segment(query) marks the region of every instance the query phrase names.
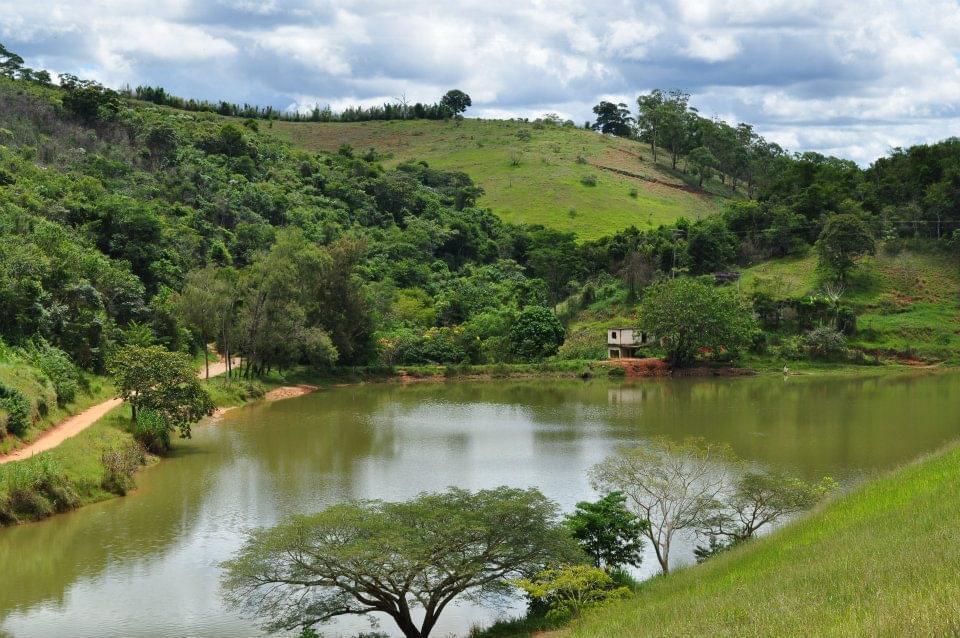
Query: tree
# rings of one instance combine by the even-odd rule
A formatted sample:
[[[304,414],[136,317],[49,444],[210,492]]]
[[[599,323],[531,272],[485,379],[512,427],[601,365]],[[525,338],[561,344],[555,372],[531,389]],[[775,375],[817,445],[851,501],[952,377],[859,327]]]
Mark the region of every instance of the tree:
[[[825,477],[814,484],[779,473],[750,472],[743,473],[737,480],[732,493],[725,504],[725,509],[707,524],[711,536],[728,538],[728,542],[739,542],[753,537],[756,532],[764,526],[773,524],[785,517],[805,511],[814,505],[837,485],[830,477]]]
[[[189,438],[191,424],[212,413],[215,407],[209,395],[201,385],[189,357],[182,353],[171,352],[160,346],[128,346],[117,352],[111,364],[111,370],[120,397],[131,405],[133,422],[137,421],[139,410],[150,410],[161,418],[170,431],[178,429],[182,437]]]
[[[209,379],[209,359],[207,355],[207,346],[211,338],[217,333],[223,322],[221,313],[225,310],[222,297],[225,293],[224,288],[215,268],[208,267],[188,273],[182,290],[176,300],[179,314],[187,325],[200,336],[205,366],[205,378]]]
[[[630,596],[630,589],[624,586],[618,586],[610,574],[601,569],[587,565],[565,565],[544,570],[531,579],[517,579],[513,584],[527,593],[532,600],[547,607],[547,619],[561,621],[578,618],[587,610],[607,602],[624,598]]]
[[[631,250],[625,257],[621,266],[620,273],[628,292],[629,299],[634,300],[642,289],[651,283],[656,275],[657,270],[655,258],[650,250]]]
[[[440,104],[448,108],[456,115],[464,112],[468,107],[472,106],[472,101],[469,95],[459,89],[455,89],[447,92],[440,100]]]
[[[555,354],[564,340],[564,328],[554,313],[549,309],[542,306],[528,306],[522,310],[517,320],[511,328],[509,335],[512,352],[522,360],[538,360]]]
[[[637,123],[641,139],[649,143],[653,157],[653,162],[657,163],[658,153],[658,147],[661,143],[664,114],[663,105],[666,98],[662,90],[656,89],[647,95],[642,95],[637,98],[638,108],[638,114]]]
[[[687,161],[694,169],[695,173],[698,177],[698,188],[702,189],[704,180],[710,178],[713,174],[713,170],[717,167],[718,161],[712,152],[706,146],[700,146],[692,150],[687,156]]]
[[[86,123],[90,124],[100,120],[111,120],[119,113],[121,106],[119,95],[114,91],[92,81],[84,80],[66,74],[61,77],[61,84],[66,90],[62,98],[63,107],[76,117]]]
[[[0,76],[10,78],[15,78],[20,71],[24,62],[23,58],[17,54],[8,50],[1,42],[0,44]]]
[[[736,236],[732,233],[724,221],[716,218],[710,218],[692,226],[689,231],[686,251],[689,261],[690,272],[694,274],[704,274],[716,272],[722,270],[736,258],[739,243]]]
[[[360,501],[334,505],[314,515],[296,516],[274,528],[254,531],[236,557],[225,563],[224,585],[231,603],[252,610],[262,617],[267,630],[306,628],[343,615],[363,616],[377,611],[391,617],[407,638],[427,638],[447,604],[460,597],[496,596],[505,592],[509,581],[531,576],[557,561],[578,561],[579,551],[557,518],[557,506],[538,491],[503,487],[474,492],[453,488],[441,493],[424,493],[407,502]],[[422,608],[423,618],[419,626],[414,622],[412,608]]]
[[[595,566],[609,570],[615,569],[623,565],[638,567],[642,561],[643,536],[649,523],[636,517],[626,506],[626,498],[621,492],[613,492],[594,502],[578,502],[575,511],[566,517],[566,525],[583,550],[594,559]]]
[[[826,222],[818,238],[817,247],[821,266],[833,274],[840,281],[844,280],[860,256],[871,254],[875,251],[875,238],[867,224],[858,216],[852,213],[833,215]]]
[[[653,285],[646,291],[640,310],[641,327],[660,339],[665,346],[668,362],[675,366],[687,366],[694,362],[698,352],[705,349],[717,354],[724,353],[733,358],[748,345],[756,324],[750,308],[733,290],[713,287],[690,278],[682,277],[663,281]]]
[[[620,103],[616,104],[606,101],[602,101],[592,109],[597,117],[593,128],[600,131],[605,134],[610,134],[621,137],[629,137],[632,132],[633,119],[625,103]]]
[[[591,482],[595,489],[620,491],[628,497],[630,505],[636,514],[649,523],[643,531],[652,544],[663,574],[669,573],[669,557],[674,538],[678,532],[699,530],[714,520],[722,506],[719,499],[727,483],[724,466],[734,458],[728,446],[691,438],[679,444],[660,437],[647,446],[625,451],[610,457],[593,467],[590,472]]]

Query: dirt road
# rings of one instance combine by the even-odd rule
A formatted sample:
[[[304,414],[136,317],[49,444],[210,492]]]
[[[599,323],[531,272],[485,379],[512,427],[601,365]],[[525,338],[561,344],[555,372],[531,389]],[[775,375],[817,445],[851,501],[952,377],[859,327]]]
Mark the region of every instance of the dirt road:
[[[91,407],[75,415],[44,431],[36,441],[7,455],[0,456],[0,464],[26,459],[41,452],[54,448],[67,439],[76,435],[92,425],[114,408],[122,404],[122,399],[114,398]],[[222,360],[210,364],[210,377],[222,374],[226,371],[226,362]],[[206,371],[202,368],[197,376],[204,377]]]

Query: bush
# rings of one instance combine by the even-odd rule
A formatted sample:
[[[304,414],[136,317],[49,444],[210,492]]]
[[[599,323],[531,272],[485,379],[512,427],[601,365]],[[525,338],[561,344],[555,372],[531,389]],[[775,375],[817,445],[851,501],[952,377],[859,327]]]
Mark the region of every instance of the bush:
[[[105,471],[102,487],[107,491],[120,495],[124,495],[134,487],[133,475],[143,464],[145,460],[144,450],[137,442],[122,448],[104,452],[101,458]]]
[[[626,377],[626,371],[623,367],[615,366],[609,369],[607,373],[609,378],[614,379],[622,379]]]
[[[131,433],[138,444],[145,450],[153,454],[161,455],[167,453],[171,447],[171,429],[161,415],[152,410],[142,408],[137,415],[137,420],[131,423]]]
[[[823,325],[816,328],[807,333],[803,338],[803,348],[810,357],[815,359],[832,360],[845,358],[847,351],[847,344],[844,335],[831,327]]]
[[[78,506],[81,501],[74,486],[57,465],[44,456],[41,456],[13,464],[6,476],[5,495],[0,500],[0,522],[9,524],[29,520],[42,519],[55,513],[67,511]]]
[[[595,176],[591,175],[585,175],[581,177],[580,182],[583,186],[594,187],[597,185],[597,180]]]
[[[533,606],[546,606],[548,610],[546,616],[547,620],[558,621],[578,618],[586,611],[604,603],[624,598],[630,595],[630,588],[618,585],[610,575],[602,569],[587,565],[565,565],[558,567],[544,570],[532,579],[521,579],[512,583],[527,593]]]
[[[23,350],[24,357],[33,365],[41,370],[52,382],[57,396],[57,404],[61,407],[75,400],[79,385],[80,375],[79,370],[72,362],[65,352],[49,344],[44,340],[38,340]]]
[[[0,434],[9,433],[22,438],[30,424],[30,403],[22,393],[15,389],[0,384]]]

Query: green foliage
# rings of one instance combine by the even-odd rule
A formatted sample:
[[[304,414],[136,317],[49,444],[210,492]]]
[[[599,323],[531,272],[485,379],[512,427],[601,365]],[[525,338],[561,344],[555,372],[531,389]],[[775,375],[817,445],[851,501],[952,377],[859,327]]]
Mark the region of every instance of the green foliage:
[[[8,433],[18,436],[23,436],[30,424],[30,402],[20,391],[0,384],[0,427],[0,435]]]
[[[563,341],[565,332],[561,323],[550,309],[540,306],[528,306],[521,311],[516,321],[510,329],[509,338],[513,355],[522,361],[529,361],[538,360],[555,354]]]
[[[77,506],[79,498],[74,487],[65,477],[61,469],[55,462],[43,457],[36,457],[15,464],[4,474],[0,492],[0,523],[7,524],[44,518],[56,513],[67,511]]]
[[[625,496],[618,492],[612,492],[595,502],[578,502],[575,511],[566,517],[566,525],[583,550],[593,558],[596,567],[601,567],[609,571],[624,566],[639,566],[642,559],[643,535],[649,525],[627,509]]]
[[[191,424],[212,413],[214,408],[212,400],[197,378],[193,364],[187,355],[171,352],[160,346],[129,346],[117,352],[111,364],[111,370],[120,396],[131,405],[133,421],[137,422],[140,413],[145,410],[151,411],[169,431],[177,429],[182,437],[189,437]]]
[[[868,225],[859,216],[848,213],[835,215],[829,218],[823,228],[817,241],[817,247],[820,257],[820,263],[823,268],[835,275],[838,280],[844,280],[860,256],[871,254],[875,251],[875,238]]]
[[[449,109],[452,113],[456,115],[464,112],[472,103],[470,96],[458,89],[454,89],[447,92],[440,100],[441,105]]]
[[[145,460],[143,449],[139,444],[132,444],[121,448],[105,451],[101,458],[101,462],[104,467],[104,477],[102,485],[104,490],[119,495],[124,495],[134,487],[133,475],[143,464]]]
[[[62,407],[76,398],[81,379],[80,372],[65,352],[49,344],[45,340],[39,339],[30,342],[24,350],[25,359],[30,363],[42,371],[53,384],[57,397],[57,404]]]
[[[836,360],[844,358],[848,351],[846,339],[842,333],[829,326],[821,325],[806,333],[803,337],[803,347],[811,358],[822,360]]]
[[[755,326],[755,321],[748,306],[732,290],[716,288],[690,278],[683,277],[663,281],[650,287],[645,294],[640,311],[642,328],[662,340],[669,360],[673,365],[684,366],[692,364],[700,352],[709,351],[715,356],[735,357],[749,345]]]
[[[557,517],[557,507],[537,491],[503,488],[473,492],[453,488],[441,493],[425,493],[407,502],[360,501],[331,506],[317,514],[294,517],[272,529],[255,531],[235,558],[225,564],[224,586],[232,603],[256,610],[267,629],[308,627],[346,613],[361,615],[377,611],[386,611],[407,637],[427,636],[445,606],[463,595],[502,592],[508,581],[536,573],[550,563],[578,558],[578,551]],[[412,607],[424,607],[424,618],[418,625],[411,616]]]
[[[645,582],[635,597],[605,607],[561,634],[570,638],[660,636],[742,636],[747,626],[753,635],[951,635],[956,629],[955,602],[960,594],[956,573],[960,567],[960,549],[955,541],[956,486],[960,480],[960,448],[953,445],[941,452],[874,479],[826,504],[823,508],[692,569]]]
[[[137,413],[137,418],[130,426],[130,430],[136,442],[146,451],[159,456],[169,452],[172,444],[171,435],[171,429],[164,417],[155,411],[148,408],[141,408]],[[105,454],[115,455],[120,453],[112,450]]]
[[[548,620],[567,620],[579,618],[584,612],[603,604],[628,597],[631,592],[627,587],[618,586],[609,573],[596,567],[585,565],[565,565],[540,571],[534,578],[515,580],[513,584],[527,593],[532,600],[548,609],[546,616]]]

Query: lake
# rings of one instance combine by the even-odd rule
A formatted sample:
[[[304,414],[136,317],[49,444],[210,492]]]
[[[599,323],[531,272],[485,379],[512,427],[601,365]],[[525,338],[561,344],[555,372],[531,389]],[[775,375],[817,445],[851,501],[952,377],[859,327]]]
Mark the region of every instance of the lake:
[[[868,378],[817,377],[651,380],[632,382],[542,380],[466,382],[406,385],[376,384],[330,389],[287,401],[247,405],[195,429],[192,441],[178,441],[174,456],[138,474],[136,493],[38,523],[0,530],[0,635],[20,637],[204,636],[231,637],[260,635],[255,622],[223,607],[219,592],[220,564],[240,547],[245,529],[274,524],[290,513],[314,511],[332,503],[355,498],[405,499],[419,492],[453,485],[475,489],[500,485],[535,486],[568,510],[579,500],[595,498],[585,471],[621,446],[639,444],[657,434],[680,440],[691,435],[729,443],[740,456],[754,463],[813,479],[828,473],[845,485],[917,457],[960,435],[960,374],[884,375]],[[465,605],[447,610],[433,635],[463,634],[473,622],[489,622],[498,612]],[[368,626],[355,620],[323,628],[326,636],[352,635]],[[673,551],[677,564],[693,562],[689,541]],[[643,560],[642,576],[657,571],[652,553]],[[379,629],[394,631],[386,621]]]

